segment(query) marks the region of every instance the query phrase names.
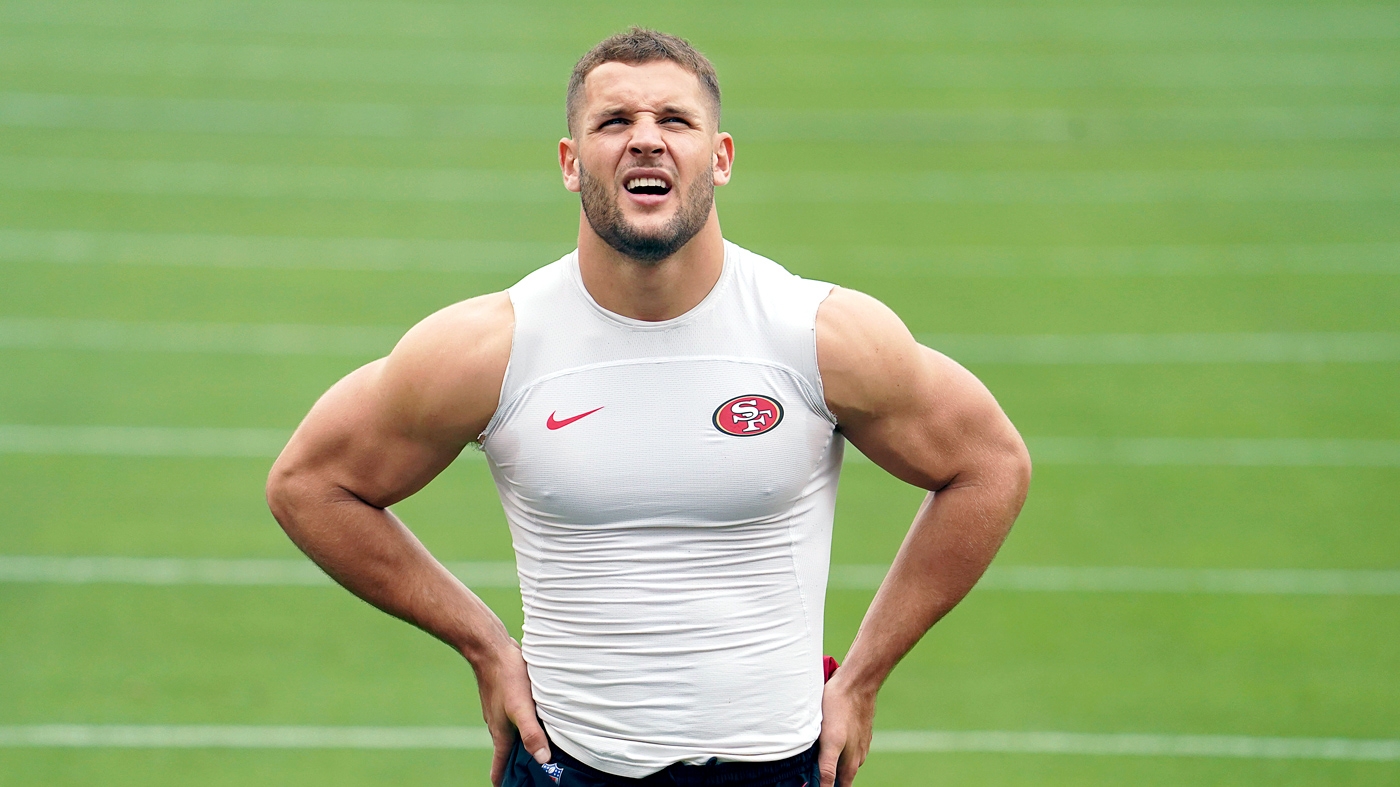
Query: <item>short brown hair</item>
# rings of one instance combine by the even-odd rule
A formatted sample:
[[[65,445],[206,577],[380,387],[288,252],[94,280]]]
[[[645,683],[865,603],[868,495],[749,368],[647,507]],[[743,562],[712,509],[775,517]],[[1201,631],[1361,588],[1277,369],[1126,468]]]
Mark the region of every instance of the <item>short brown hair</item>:
[[[574,119],[582,103],[585,79],[592,70],[607,62],[619,62],[630,65],[637,65],[664,60],[675,63],[696,76],[711,103],[717,127],[720,115],[721,93],[713,63],[684,39],[654,30],[634,26],[626,32],[615,34],[596,45],[577,62],[570,77],[566,98],[566,112],[569,129],[572,136]]]

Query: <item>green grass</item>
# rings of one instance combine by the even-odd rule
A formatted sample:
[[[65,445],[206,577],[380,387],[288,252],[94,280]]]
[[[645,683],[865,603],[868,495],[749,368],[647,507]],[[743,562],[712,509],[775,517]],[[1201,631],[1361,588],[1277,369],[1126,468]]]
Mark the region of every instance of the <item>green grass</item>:
[[[686,34],[715,58],[725,90],[725,122],[739,140],[735,183],[718,194],[726,235],[801,272],[875,294],[922,334],[1400,332],[1400,278],[1389,246],[1389,273],[1328,270],[1328,255],[1351,244],[1400,244],[1400,206],[1384,175],[1400,169],[1400,13],[1394,4],[1052,2],[1016,5],[863,3],[347,3],[119,2],[0,0],[0,230],[530,242],[564,253],[576,235],[577,202],[554,183],[564,81],[572,61],[601,36],[635,22]],[[904,661],[881,698],[881,728],[1400,738],[1400,636],[1395,598],[978,592]],[[478,725],[471,671],[447,649],[335,589],[0,585],[0,723]],[[1016,565],[1400,569],[1396,468],[1044,466],[1001,560]],[[974,366],[1025,434],[1038,436],[1400,439],[1400,363]],[[0,318],[404,326],[455,300],[507,287],[549,254],[463,258],[455,271],[310,269],[29,258],[0,247]],[[267,460],[42,456],[0,455],[0,555],[295,557],[261,500]],[[325,387],[367,358],[0,348],[0,424],[291,428]],[[486,752],[0,750],[0,785],[485,784]],[[875,753],[859,785],[1390,784],[1400,776],[1397,763],[1024,755]],[[176,193],[129,182],[100,190],[20,186],[19,164],[56,173],[76,158],[79,174],[109,162],[209,162],[232,168],[346,167],[377,171],[465,169],[517,173],[532,201],[383,199]],[[399,136],[270,127],[255,133],[178,132],[158,116],[117,128],[93,114],[26,125],[4,110],[14,93],[164,100],[198,115],[203,100],[469,109],[475,131],[462,137],[411,128]],[[510,540],[484,462],[463,460],[398,510],[439,556],[459,560],[510,560]],[[833,553],[841,564],[889,561],[922,494],[859,463],[844,471]],[[1056,260],[1132,247],[1168,260],[1236,254],[1241,243],[1266,250],[1259,270],[1066,269]],[[908,202],[887,184],[918,173],[1022,178],[1025,196]],[[828,597],[827,649],[840,656],[855,631],[870,593],[838,590]],[[1065,179],[1128,174],[1160,191],[1148,199],[1084,199]],[[1280,172],[1340,194],[1209,196],[1209,191]],[[825,173],[853,186],[865,201],[786,201],[778,189]],[[899,113],[982,118],[987,139],[953,125],[924,140]],[[520,624],[517,594],[482,591],[512,629]],[[1229,112],[1272,110],[1285,120],[1249,124]],[[1067,132],[1031,123],[1046,112],[1070,118]],[[1196,197],[1161,196],[1173,178],[1197,188]],[[1169,120],[1195,117],[1208,134],[1173,131]],[[1311,273],[1289,272],[1287,253],[1313,260]],[[1002,255],[1015,265],[979,271],[976,260]],[[1072,124],[1114,117],[1113,134]],[[1373,117],[1354,129],[1336,117]]]

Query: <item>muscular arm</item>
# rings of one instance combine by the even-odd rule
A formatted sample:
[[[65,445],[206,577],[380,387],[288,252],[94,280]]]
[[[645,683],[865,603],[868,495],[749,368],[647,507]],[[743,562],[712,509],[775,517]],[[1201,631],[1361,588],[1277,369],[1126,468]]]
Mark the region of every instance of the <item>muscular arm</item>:
[[[388,507],[417,492],[452,462],[486,427],[497,405],[510,348],[513,315],[507,295],[497,294],[466,301],[434,314],[410,331],[388,357],[364,366],[338,382],[316,403],[272,468],[267,487],[269,507],[290,538],[336,581],[369,603],[428,632],[460,652],[476,670],[485,717],[498,749],[491,779],[498,784],[504,757],[518,726],[530,752],[545,748],[544,733],[538,728],[520,651],[497,616],[430,554]]]
[[[899,319],[878,301],[852,291],[838,289],[823,303],[817,321],[818,356],[827,400],[845,436],[872,461],[902,480],[930,491],[865,617],[843,665],[830,682],[823,703],[824,718],[821,742],[822,786],[850,785],[869,748],[876,693],[896,664],[928,630],[969,592],[997,552],[1021,507],[1029,485],[1030,461],[1022,440],[985,386],[954,361],[917,343]]]

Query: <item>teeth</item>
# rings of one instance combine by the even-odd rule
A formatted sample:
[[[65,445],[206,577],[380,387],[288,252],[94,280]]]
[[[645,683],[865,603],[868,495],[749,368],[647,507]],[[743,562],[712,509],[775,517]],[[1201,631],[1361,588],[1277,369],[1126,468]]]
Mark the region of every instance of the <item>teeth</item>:
[[[627,182],[626,187],[629,190],[646,187],[667,188],[666,182],[658,178],[635,178]]]

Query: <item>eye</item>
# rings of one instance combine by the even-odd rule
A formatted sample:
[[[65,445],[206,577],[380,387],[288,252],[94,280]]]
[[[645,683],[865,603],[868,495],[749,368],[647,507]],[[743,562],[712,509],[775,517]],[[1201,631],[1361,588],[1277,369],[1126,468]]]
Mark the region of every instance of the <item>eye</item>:
[[[623,118],[611,118],[599,124],[599,128],[604,128],[618,124],[625,124],[627,121]]]
[[[683,118],[677,117],[669,117],[660,121],[664,124],[677,124],[689,127],[690,125],[689,121]]]

